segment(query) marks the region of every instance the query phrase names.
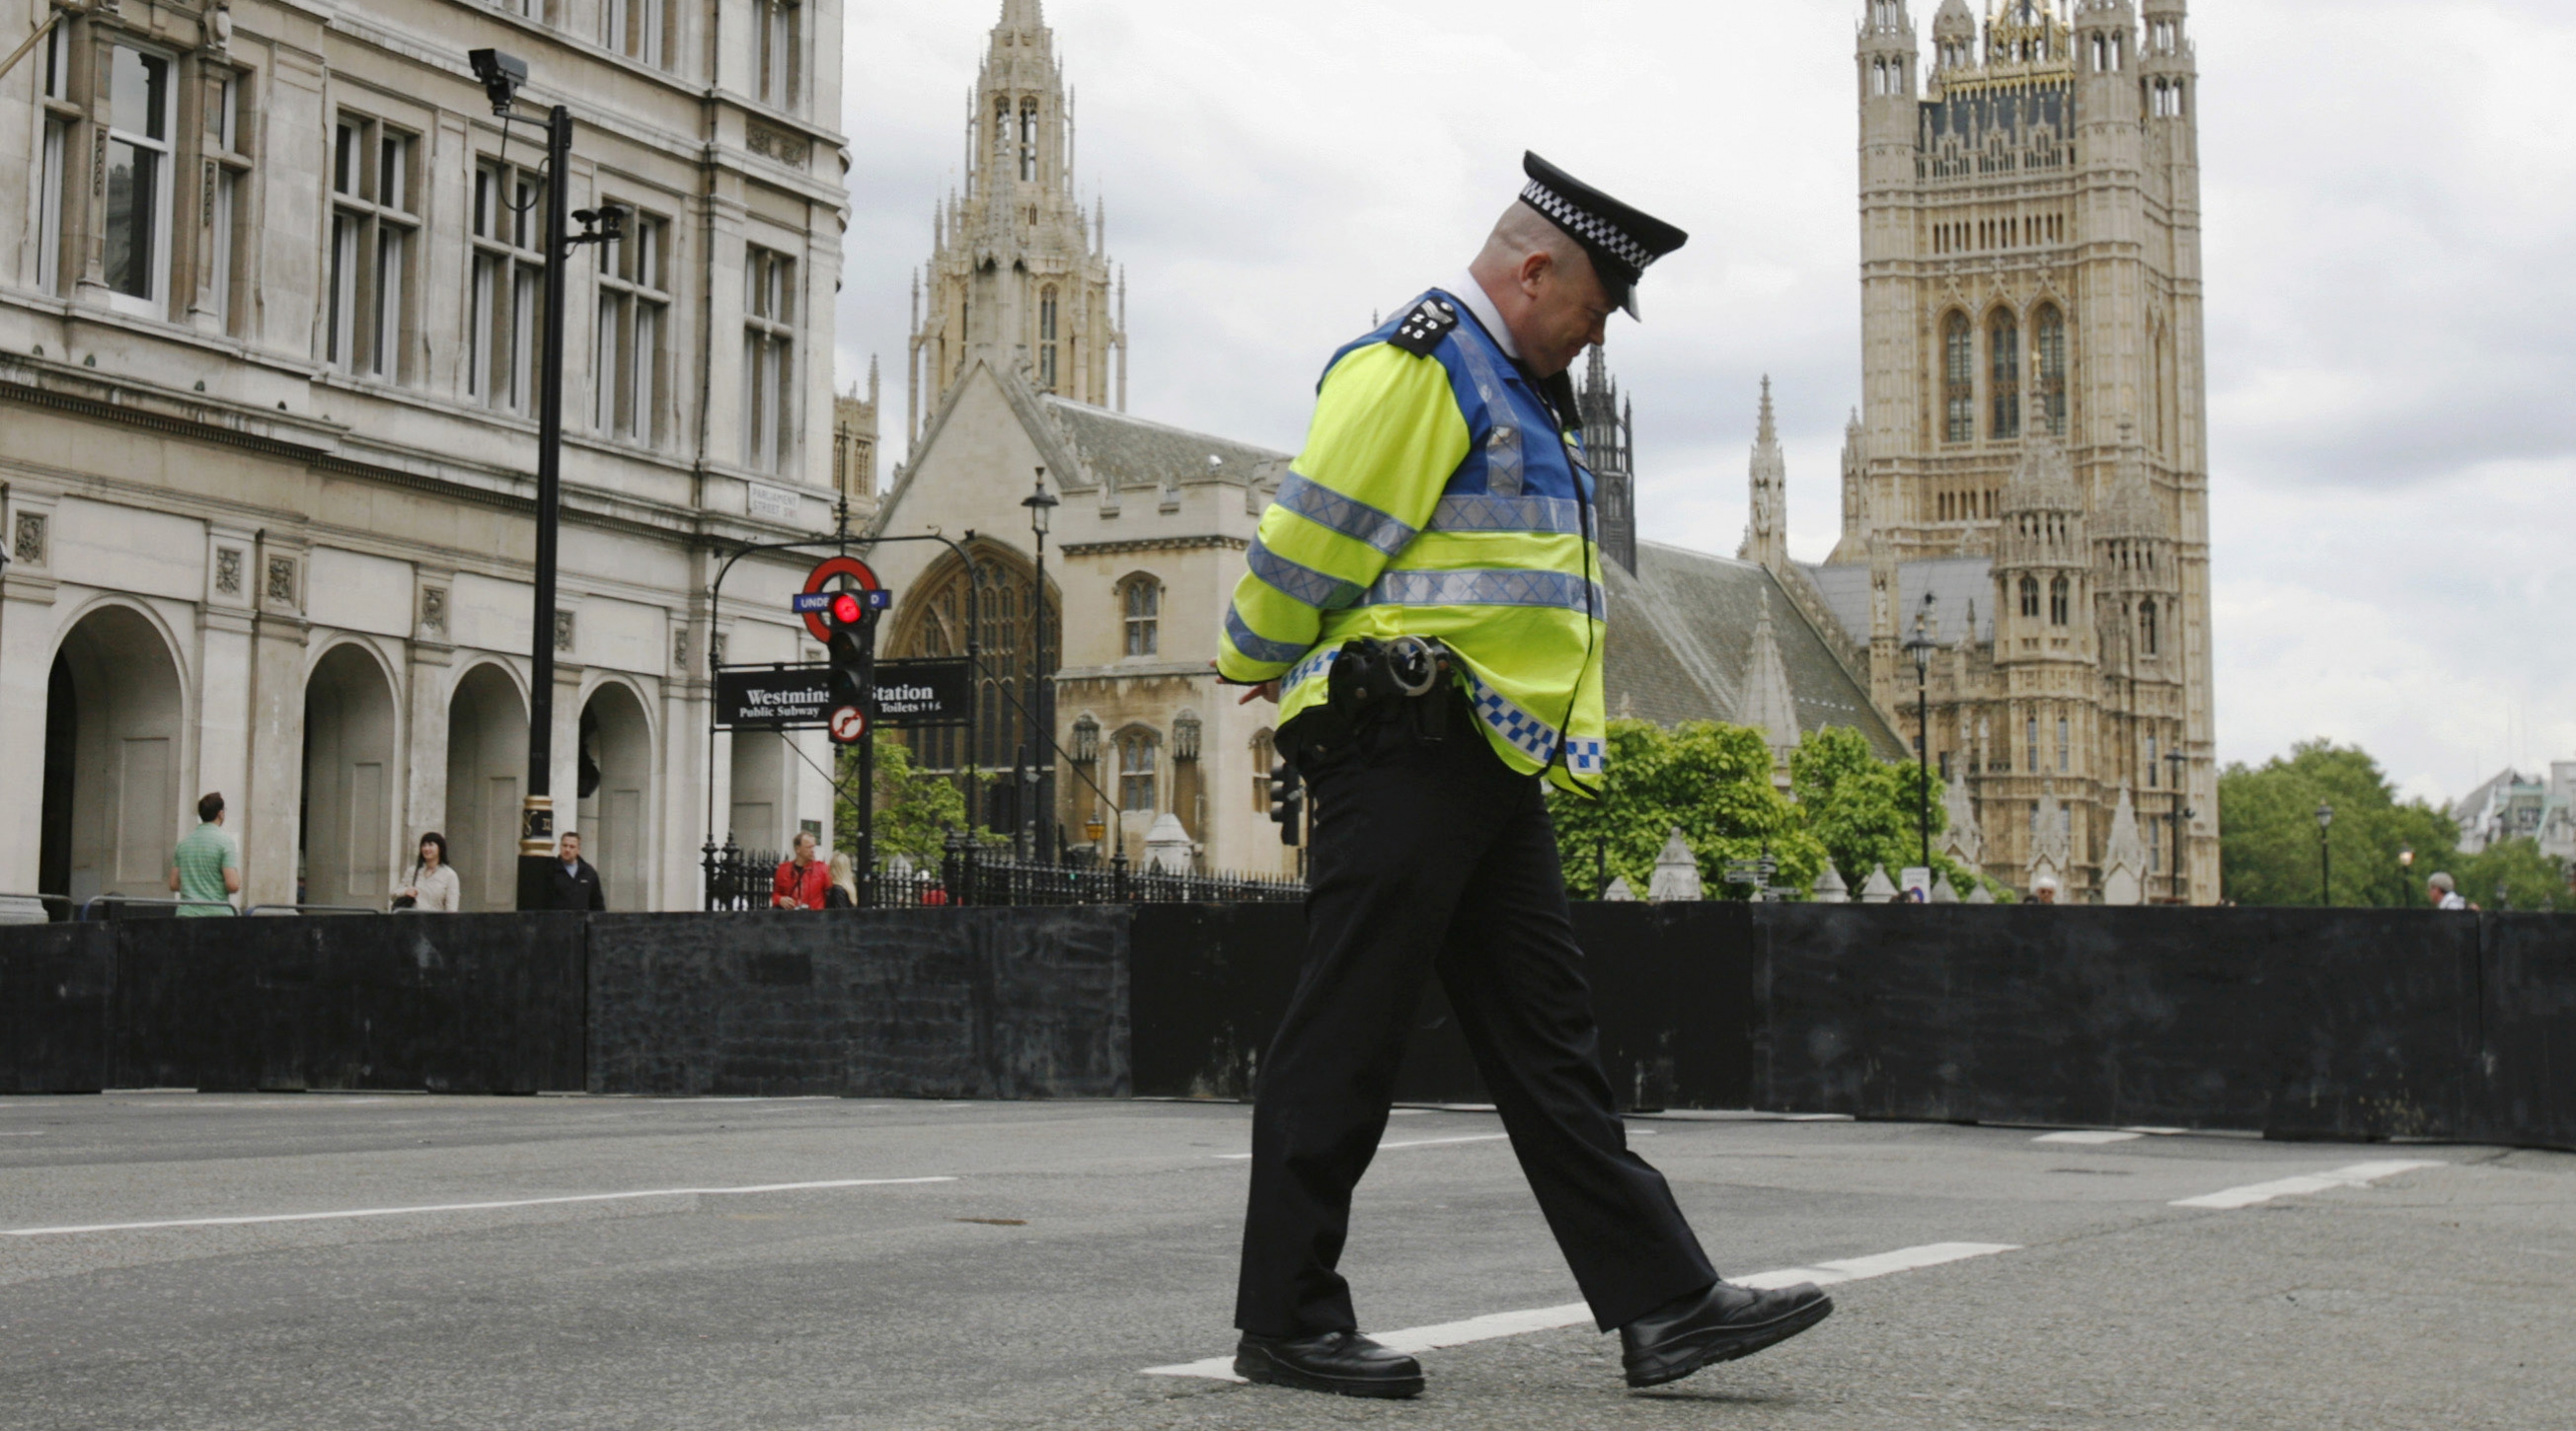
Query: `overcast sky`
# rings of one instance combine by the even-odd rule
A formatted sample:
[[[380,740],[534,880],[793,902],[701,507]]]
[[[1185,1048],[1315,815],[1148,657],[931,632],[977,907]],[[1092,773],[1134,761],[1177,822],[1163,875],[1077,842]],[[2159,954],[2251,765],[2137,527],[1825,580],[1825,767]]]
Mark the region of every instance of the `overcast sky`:
[[[1643,285],[1644,326],[1614,320],[1608,353],[1637,410],[1641,524],[1648,537],[1732,554],[1744,529],[1746,467],[1761,376],[1774,377],[1789,458],[1792,550],[1819,560],[1837,536],[1840,430],[1859,393],[1853,41],[1861,0],[1308,0],[1281,5],[1172,0],[1052,0],[1045,8],[1078,98],[1078,186],[1108,202],[1111,253],[1128,271],[1132,412],[1294,452],[1321,362],[1372,318],[1456,271],[1517,188],[1524,147],[1692,232]],[[2200,63],[2211,385],[2216,668],[2221,759],[2257,762],[2313,735],[2364,744],[2411,794],[2455,796],[2502,765],[2576,758],[2576,143],[2565,104],[2576,75],[2576,5],[2550,0],[2202,0],[2191,17]],[[889,463],[901,453],[908,275],[928,257],[932,205],[959,177],[966,103],[1000,0],[847,0],[846,122],[854,168],[837,360],[846,384],[883,358]],[[1935,0],[1911,0],[1926,41]]]

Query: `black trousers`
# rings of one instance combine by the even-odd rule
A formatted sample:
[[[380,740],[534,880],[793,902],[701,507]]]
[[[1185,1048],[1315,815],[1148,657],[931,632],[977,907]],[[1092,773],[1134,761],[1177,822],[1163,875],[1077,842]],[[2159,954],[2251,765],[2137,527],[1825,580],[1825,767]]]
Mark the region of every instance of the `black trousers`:
[[[1369,1164],[1387,1122],[1393,1083],[1426,976],[1437,971],[1540,1207],[1601,1329],[1608,1331],[1717,1280],[1660,1173],[1630,1151],[1597,1055],[1597,1033],[1540,782],[1505,766],[1461,703],[1447,715],[1445,739],[1425,742],[1399,722],[1382,722],[1320,759],[1300,758],[1314,801],[1307,953],[1295,993],[1258,1076],[1249,1203],[1236,1308],[1236,1326],[1257,1336],[1292,1337],[1358,1329],[1348,1284],[1336,1269],[1346,1241],[1352,1190]]]

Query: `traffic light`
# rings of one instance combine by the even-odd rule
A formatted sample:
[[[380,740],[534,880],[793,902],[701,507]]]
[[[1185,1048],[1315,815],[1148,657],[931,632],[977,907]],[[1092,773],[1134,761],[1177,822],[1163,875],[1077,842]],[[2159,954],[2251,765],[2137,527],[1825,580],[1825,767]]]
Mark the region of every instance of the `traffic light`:
[[[876,612],[862,593],[845,590],[834,593],[822,616],[828,636],[831,739],[849,745],[862,737],[870,715],[873,654],[870,627]]]
[[[1297,774],[1289,762],[1282,760],[1274,764],[1269,774],[1270,788],[1270,818],[1280,826],[1280,837],[1283,845],[1294,846],[1300,844],[1300,828],[1302,823],[1304,798]]]

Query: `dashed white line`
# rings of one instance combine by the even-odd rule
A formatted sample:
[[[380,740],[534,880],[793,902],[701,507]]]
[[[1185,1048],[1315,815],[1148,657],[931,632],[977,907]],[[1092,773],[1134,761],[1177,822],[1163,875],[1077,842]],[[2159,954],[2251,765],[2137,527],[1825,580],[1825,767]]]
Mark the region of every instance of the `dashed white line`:
[[[2047,1133],[2037,1136],[2032,1141],[2045,1144],[2106,1145],[2139,1139],[2144,1134],[2136,1131],[2110,1131],[2076,1130]]]
[[[464,1203],[268,1215],[218,1217],[85,1225],[0,1229],[0,1236],[32,1237],[183,1228],[236,1226],[471,1212],[672,1197],[731,1196],[957,1182],[956,1177],[935,1177],[839,1180],[728,1187],[677,1188]]]
[[[2443,1162],[2428,1160],[2388,1160],[2362,1163],[2323,1173],[2301,1175],[2174,1201],[2169,1206],[2225,1210],[2247,1207],[2284,1197],[2308,1195],[2337,1188],[2358,1187],[2405,1172],[2444,1166]]]
[[[1508,1140],[1508,1134],[1491,1134],[1422,1139],[1380,1143],[1376,1149],[1380,1152],[1431,1146],[1438,1146]],[[1213,1155],[1220,1160],[1248,1160],[1254,1155],[1248,1152]]]
[[[1737,1285],[1763,1289],[1784,1287],[1807,1281],[1831,1285],[2016,1250],[2014,1245],[1944,1242],[1877,1255],[1733,1278]],[[1387,1347],[1408,1354],[1592,1322],[1589,1305],[1580,1303],[1487,1315],[1458,1321],[1376,1334],[1374,1339]],[[1140,1374],[1236,1381],[1230,1355],[1181,1364],[1144,1369]]]

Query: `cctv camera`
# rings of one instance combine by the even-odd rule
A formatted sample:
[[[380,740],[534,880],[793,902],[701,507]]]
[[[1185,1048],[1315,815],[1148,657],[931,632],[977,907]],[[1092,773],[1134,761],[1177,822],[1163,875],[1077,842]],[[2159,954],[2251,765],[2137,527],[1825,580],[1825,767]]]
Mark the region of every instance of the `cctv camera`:
[[[516,90],[526,82],[530,71],[525,61],[496,49],[477,49],[469,54],[469,64],[476,79],[483,85],[497,115],[506,115],[512,106]]]

